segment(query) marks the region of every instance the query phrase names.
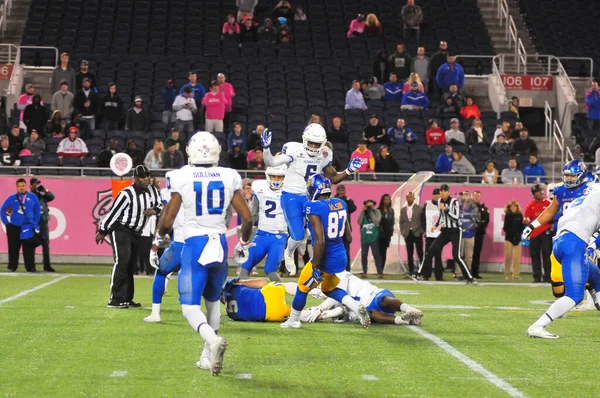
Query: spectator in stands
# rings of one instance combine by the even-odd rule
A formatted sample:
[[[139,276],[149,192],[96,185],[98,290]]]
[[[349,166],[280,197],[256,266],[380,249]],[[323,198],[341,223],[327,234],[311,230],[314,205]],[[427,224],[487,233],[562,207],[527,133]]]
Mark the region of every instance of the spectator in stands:
[[[122,100],[116,93],[116,85],[112,82],[108,84],[109,93],[103,97],[100,103],[99,112],[103,119],[104,131],[115,130],[119,129],[119,124],[124,115],[124,108]]]
[[[63,157],[77,157],[82,161],[88,153],[88,149],[86,144],[84,140],[78,137],[78,129],[75,127],[70,127],[68,131],[68,136],[63,139],[59,144],[57,150],[58,160],[59,166],[62,162]]]
[[[51,92],[54,93],[60,90],[62,81],[67,81],[68,87],[72,88],[76,87],[75,81],[76,75],[75,70],[69,66],[69,53],[63,52],[60,57],[60,65],[56,67],[53,71],[51,81]]]
[[[431,62],[429,58],[425,54],[425,47],[418,47],[417,56],[412,60],[411,71],[417,74],[424,88],[425,92],[429,92],[429,84],[430,68]]]
[[[386,50],[379,50],[377,53],[377,58],[373,62],[373,74],[378,80],[380,82],[384,85],[388,82],[390,73],[389,74],[388,54]]]
[[[389,81],[383,85],[385,92],[384,100],[391,101],[401,101],[403,96],[403,85],[399,82],[396,74],[392,72],[389,76]]]
[[[259,0],[236,0],[236,7],[238,8],[237,17],[237,22],[242,22],[246,18],[252,19],[254,15],[254,10]]]
[[[20,128],[26,131],[27,127],[23,121],[25,108],[33,102],[33,97],[35,93],[35,88],[32,83],[25,86],[25,93],[20,96],[17,101],[17,107],[20,112]],[[43,100],[40,104],[43,105]]]
[[[210,132],[220,132],[224,131],[224,127],[223,123],[227,101],[225,97],[219,90],[219,83],[216,81],[211,81],[210,92],[203,98],[202,105],[205,110],[205,131]]]
[[[51,107],[52,111],[60,110],[63,120],[67,123],[69,123],[74,109],[73,107],[74,95],[69,90],[69,85],[67,81],[63,80],[60,84],[60,90],[55,93],[52,98]]]
[[[396,52],[389,57],[390,71],[395,72],[399,80],[403,82],[408,78],[410,74],[410,70],[412,63],[412,58],[408,54],[405,49],[404,44],[401,43],[397,45]]]
[[[162,89],[161,97],[163,101],[163,108],[162,121],[165,126],[166,130],[170,129],[175,120],[175,114],[172,108],[173,103],[176,98],[178,94],[178,90],[175,86],[174,80],[169,79],[166,86]],[[231,16],[233,17],[235,21],[235,17]]]
[[[251,132],[248,138],[247,147],[251,149],[253,149],[257,147],[257,146],[261,146],[261,137],[264,130],[265,129],[263,125],[257,125],[254,131]]]
[[[450,173],[452,169],[453,155],[453,147],[448,143],[445,147],[445,152],[439,155],[436,163],[436,167],[435,172],[438,173]]]
[[[277,3],[272,12],[273,18],[277,20],[280,18],[285,18],[287,22],[293,20],[294,12],[292,6],[287,0],[282,0]]]
[[[285,24],[281,25],[281,26],[279,30],[278,37],[278,42],[281,43],[290,43],[292,42],[292,38],[288,25]]]
[[[414,110],[418,110],[425,109],[429,107],[429,100],[426,94],[419,91],[419,86],[417,82],[413,82],[411,86],[411,90],[403,95],[401,109]]]
[[[372,77],[369,79],[369,83],[365,91],[364,96],[371,100],[382,100],[386,94],[384,87],[380,84],[378,82],[376,77]]]
[[[417,142],[417,137],[413,130],[407,127],[403,118],[399,118],[395,127],[390,127],[387,132],[389,142],[393,144],[411,144]]]
[[[167,151],[162,152],[162,168],[169,169],[180,169],[184,164],[184,156],[182,152],[176,148],[179,146],[177,141],[168,138],[167,143]]]
[[[504,210],[505,215],[504,219],[503,228],[505,235],[505,249],[504,272],[505,280],[511,279],[521,279],[520,274],[521,250],[521,237],[524,226],[523,220],[523,216],[519,203],[513,200],[507,203]],[[512,276],[511,273],[511,264],[512,266]]]
[[[472,121],[472,125],[466,136],[466,141],[467,145],[471,146],[476,145],[485,145],[489,148],[489,141],[485,134],[483,129],[483,125],[480,119],[475,119]]]
[[[9,146],[11,146],[15,151],[20,152],[23,148],[23,138],[20,131],[19,126],[15,125],[11,128],[11,130],[9,136]]]
[[[222,33],[223,37],[228,36],[232,36],[236,37],[239,35],[240,31],[240,27],[238,23],[237,23],[234,15],[233,14],[229,14],[227,18],[227,21],[223,24],[222,29]]]
[[[228,153],[229,167],[238,170],[244,170],[247,168],[246,155],[245,153],[241,151],[241,147],[238,145],[234,145]]]
[[[73,105],[74,111],[80,113],[82,119],[86,122],[90,129],[95,130],[95,120],[97,112],[98,101],[98,97],[91,85],[91,79],[85,77],[82,81],[82,88],[74,95]]]
[[[528,155],[533,154],[537,155],[538,151],[537,145],[536,145],[535,141],[528,137],[528,129],[522,129],[520,133],[519,139],[513,141],[511,149],[512,153],[518,155]]]
[[[453,97],[449,97],[442,101],[444,102],[438,106],[437,111],[437,116],[443,119],[449,119],[458,118],[460,114],[460,109],[455,103]]]
[[[512,131],[510,126],[510,122],[505,121],[500,125],[498,125],[496,130],[494,134],[494,138],[492,142],[493,145],[496,142],[498,135],[503,134],[507,140],[509,142],[510,142],[510,138],[512,135]]]
[[[379,150],[377,155],[375,159],[375,173],[394,173],[399,171],[399,167],[398,164],[394,158],[389,155],[389,149],[387,145],[382,145]]]
[[[186,141],[182,138],[180,137],[180,133],[178,129],[176,128],[172,128],[170,133],[170,137],[168,137],[168,140],[172,140],[176,142],[177,148],[179,150],[183,152],[185,150],[186,146]]]
[[[264,161],[263,152],[262,148],[256,148],[254,151],[254,159],[248,162],[248,167],[246,167],[250,170],[266,170],[266,166]]]
[[[453,159],[451,173],[462,174],[476,174],[476,170],[470,161],[459,151],[454,151],[452,154]]]
[[[194,115],[197,111],[197,105],[193,95],[192,88],[188,86],[189,87],[184,87],[183,94],[176,97],[171,108],[176,112],[176,127],[178,131],[188,134],[193,133],[194,129]]]
[[[456,117],[450,120],[450,129],[445,132],[445,136],[446,142],[452,145],[466,144],[465,134],[459,129],[459,121]]]
[[[416,83],[418,84],[419,92],[420,92],[424,93],[425,91],[424,86],[419,76],[416,72],[411,72],[408,79],[404,84],[403,89],[404,92],[407,92],[411,90],[412,83]]]
[[[307,124],[307,126],[311,124],[318,124],[322,126],[325,130],[325,126],[320,114],[316,113],[312,113],[310,118]]]
[[[88,124],[84,121],[82,120],[82,116],[80,112],[75,112],[73,116],[73,118],[71,122],[67,127],[67,129],[73,126],[78,128],[79,133],[79,137],[83,139],[84,139],[90,135],[90,130]]]
[[[264,41],[274,43],[276,43],[278,39],[278,32],[277,28],[273,26],[272,19],[266,18],[263,23],[262,27],[258,29],[257,36],[257,41]]]
[[[366,110],[367,108],[363,95],[360,90],[360,80],[354,80],[352,84],[352,88],[347,92],[345,100],[345,110],[355,109]]]
[[[523,174],[517,167],[517,162],[516,158],[511,158],[508,163],[508,168],[503,169],[501,173],[501,177],[502,183],[507,184],[523,184],[524,180]]]
[[[347,35],[348,38],[357,36],[361,36],[363,35],[366,23],[365,22],[365,16],[362,14],[358,14],[356,19],[355,19],[351,21]]]
[[[484,170],[482,173],[482,184],[492,185],[498,183],[499,176],[499,172],[495,167],[495,163],[490,160],[485,163]]]
[[[523,123],[520,121],[516,121],[515,124],[515,128],[513,129],[510,128],[510,123],[506,122],[502,123],[508,126],[507,129],[509,135],[506,136],[508,142],[510,143],[516,139],[518,139],[520,135],[520,133],[524,128]]]
[[[11,166],[16,167],[20,165],[21,161],[18,152],[14,148],[10,147],[9,143],[9,139],[7,135],[0,135],[0,166]]]
[[[180,95],[184,94],[185,87],[190,87],[192,90],[194,100],[197,107],[201,104],[203,99],[206,94],[206,90],[201,84],[197,82],[197,76],[196,71],[193,70],[188,73],[188,83],[182,86],[179,93]],[[194,128],[196,129],[200,128],[200,114],[196,111],[193,113],[194,117]]]
[[[29,151],[33,156],[40,157],[45,150],[45,141],[40,138],[38,131],[34,129],[31,133],[30,136],[25,138],[23,145],[24,149]]]
[[[97,79],[95,75],[89,71],[89,64],[87,60],[82,60],[80,66],[80,72],[76,75],[75,80],[75,91],[79,91],[83,86],[83,79],[87,77],[90,81],[90,88],[95,92],[97,91],[98,83]]]
[[[460,115],[464,120],[471,119],[481,119],[481,113],[479,107],[473,102],[473,98],[471,97],[467,97],[466,100],[466,105],[462,107],[460,111]]]
[[[436,119],[430,119],[428,124],[430,128],[426,132],[426,141],[428,146],[437,145],[446,145],[445,132],[439,126]]]
[[[100,167],[106,168],[110,167],[110,161],[114,155],[118,153],[118,140],[114,138],[110,140],[110,141],[108,146],[100,152],[97,162],[97,166]]]
[[[503,155],[507,156],[510,155],[511,149],[510,150],[510,145],[506,141],[506,137],[504,133],[500,133],[496,138],[496,142],[493,143],[490,148],[490,154],[495,155]]]
[[[125,128],[126,131],[137,131],[148,132],[149,129],[150,117],[149,111],[143,108],[143,102],[141,96],[136,96],[134,99],[134,104],[128,111],[126,115],[126,119]]]
[[[375,161],[372,153],[367,147],[367,142],[365,139],[361,139],[358,144],[357,149],[352,153],[351,157],[352,159],[358,157],[362,159],[362,165],[358,172],[374,171],[375,165]]]
[[[382,33],[382,26],[375,14],[372,13],[367,15],[366,19],[366,23],[364,29],[364,36],[369,37],[381,37]]]
[[[452,84],[456,84],[459,91],[464,85],[464,71],[462,67],[455,62],[456,58],[453,54],[448,54],[446,63],[440,66],[437,72],[436,79],[438,87],[444,91],[449,91]]]
[[[515,96],[513,96],[509,105],[509,111],[515,114],[518,120],[520,118],[519,111],[519,98]]]
[[[307,19],[307,17],[305,13],[304,12],[302,7],[298,6],[297,8],[296,6],[296,10],[294,14],[294,21],[306,21]]]
[[[67,129],[67,124],[62,118],[60,110],[55,110],[52,114],[51,118],[47,122],[45,129],[45,133],[46,137],[63,138]]]
[[[345,127],[342,122],[342,117],[333,117],[332,123],[327,131],[327,140],[333,142],[347,142],[348,138]]]
[[[459,109],[465,106],[466,102],[465,97],[460,94],[458,85],[456,84],[451,84],[449,88],[449,92],[445,93],[442,97],[442,101],[444,101],[448,98],[450,97],[454,99],[455,104],[459,107]]]
[[[247,149],[247,136],[242,130],[243,127],[241,123],[237,122],[233,124],[233,130],[228,134],[227,139],[227,144],[228,148],[233,148],[234,144],[239,146],[244,153]]]
[[[157,138],[154,142],[153,148],[146,154],[144,161],[145,166],[151,169],[159,169],[163,168],[163,158],[164,146],[162,141]]]
[[[241,43],[248,42],[256,42],[257,38],[257,30],[253,23],[251,18],[247,17],[244,21],[240,31],[239,37]]]
[[[438,99],[442,96],[442,92],[437,83],[436,79],[438,70],[446,61],[447,57],[447,41],[440,41],[439,50],[431,56],[429,68],[429,72],[430,94],[434,99]]]
[[[529,164],[523,168],[523,174],[525,178],[525,184],[534,183],[546,183],[546,172],[544,167],[538,161],[537,154],[531,154],[529,157]]]
[[[127,154],[132,158],[133,167],[135,168],[136,166],[144,164],[144,160],[145,160],[142,150],[138,149],[136,143],[134,139],[130,139],[127,143],[127,148],[125,152]]]
[[[590,130],[600,130],[600,92],[598,89],[598,81],[592,81],[591,86],[591,90],[586,93],[585,102],[587,109],[587,125]]]
[[[422,11],[420,7],[416,5],[414,0],[408,0],[406,5],[402,8],[401,13],[404,24],[404,28],[403,37],[408,38],[410,34],[414,33],[416,37],[417,45],[420,41],[420,25],[422,21],[423,17]]]
[[[386,132],[384,126],[379,123],[379,118],[375,113],[370,117],[368,125],[363,128],[363,139],[367,141],[368,145],[375,143],[387,143],[387,137]]]
[[[361,260],[363,272],[361,278],[367,278],[368,258],[369,249],[371,249],[371,254],[375,262],[377,273],[377,277],[382,280],[383,276],[383,269],[379,252],[379,227],[381,219],[381,213],[375,206],[375,200],[366,200],[363,204],[362,211],[358,218],[358,224],[361,228],[360,232],[361,240]]]
[[[23,118],[23,122],[26,127],[28,134],[34,129],[40,132],[44,131],[46,124],[48,120],[48,114],[46,108],[43,106],[40,95],[36,93],[33,96],[32,103],[25,108]]]

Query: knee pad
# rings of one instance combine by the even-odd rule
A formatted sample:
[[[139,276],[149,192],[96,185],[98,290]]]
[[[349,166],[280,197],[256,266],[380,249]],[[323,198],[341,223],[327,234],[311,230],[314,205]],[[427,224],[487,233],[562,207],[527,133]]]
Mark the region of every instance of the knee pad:
[[[554,297],[558,299],[559,298],[563,297],[565,294],[564,282],[552,282],[551,284]]]

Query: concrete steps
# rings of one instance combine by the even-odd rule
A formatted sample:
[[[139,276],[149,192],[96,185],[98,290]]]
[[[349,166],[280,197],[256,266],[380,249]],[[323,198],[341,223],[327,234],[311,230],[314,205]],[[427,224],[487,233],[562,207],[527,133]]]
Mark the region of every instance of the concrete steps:
[[[14,1],[9,15],[7,19],[7,28],[2,41],[4,43],[20,45],[28,15],[31,2],[31,0],[20,0],[18,1]]]

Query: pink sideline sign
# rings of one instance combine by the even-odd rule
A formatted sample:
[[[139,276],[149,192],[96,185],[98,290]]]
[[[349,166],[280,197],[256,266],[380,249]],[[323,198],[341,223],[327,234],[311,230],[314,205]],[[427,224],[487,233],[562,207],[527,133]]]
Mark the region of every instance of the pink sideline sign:
[[[76,255],[89,255],[112,256],[112,250],[108,244],[95,245],[94,236],[100,220],[112,205],[111,181],[107,179],[87,179],[40,177],[42,184],[56,195],[56,199],[49,204],[51,219],[49,224],[51,243],[51,252],[55,254]],[[503,262],[503,234],[502,230],[503,208],[509,200],[517,200],[523,208],[531,201],[529,187],[494,186],[473,185],[451,185],[452,194],[467,189],[471,191],[478,189],[482,192],[484,203],[490,208],[491,220],[484,246],[484,262]],[[360,229],[356,222],[363,201],[373,199],[378,203],[384,193],[392,194],[400,186],[396,184],[366,183],[349,183],[345,184],[347,188],[347,196],[355,200],[358,210],[352,215],[353,241],[350,254],[354,257],[360,248]],[[0,190],[3,194],[2,201],[10,194],[15,192],[15,184],[17,177],[0,177]],[[230,252],[238,241],[235,232],[236,217],[234,216],[229,233],[228,231]],[[7,244],[4,225],[0,233],[0,252],[7,253]],[[432,189],[439,184],[427,184],[423,190],[422,201],[430,199]],[[405,259],[405,252],[403,247],[400,255]],[[395,235],[392,242],[398,242]]]

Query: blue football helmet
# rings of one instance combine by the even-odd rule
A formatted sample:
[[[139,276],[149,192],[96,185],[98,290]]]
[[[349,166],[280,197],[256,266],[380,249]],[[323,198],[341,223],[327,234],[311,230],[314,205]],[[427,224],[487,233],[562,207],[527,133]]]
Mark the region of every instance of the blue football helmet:
[[[318,196],[322,195],[331,194],[332,192],[331,182],[327,176],[320,174],[313,174],[307,181],[307,195],[310,200],[315,200]]]
[[[583,177],[584,183],[588,182],[593,183],[596,181],[596,175],[590,171],[588,170],[587,170],[584,175],[584,179]]]
[[[596,177],[596,181],[600,180],[600,165],[597,165],[594,170],[594,174]]]
[[[586,171],[586,167],[583,161],[578,159],[567,162],[563,168],[562,175],[563,173],[563,182],[566,188],[575,188],[581,185],[584,181]]]

